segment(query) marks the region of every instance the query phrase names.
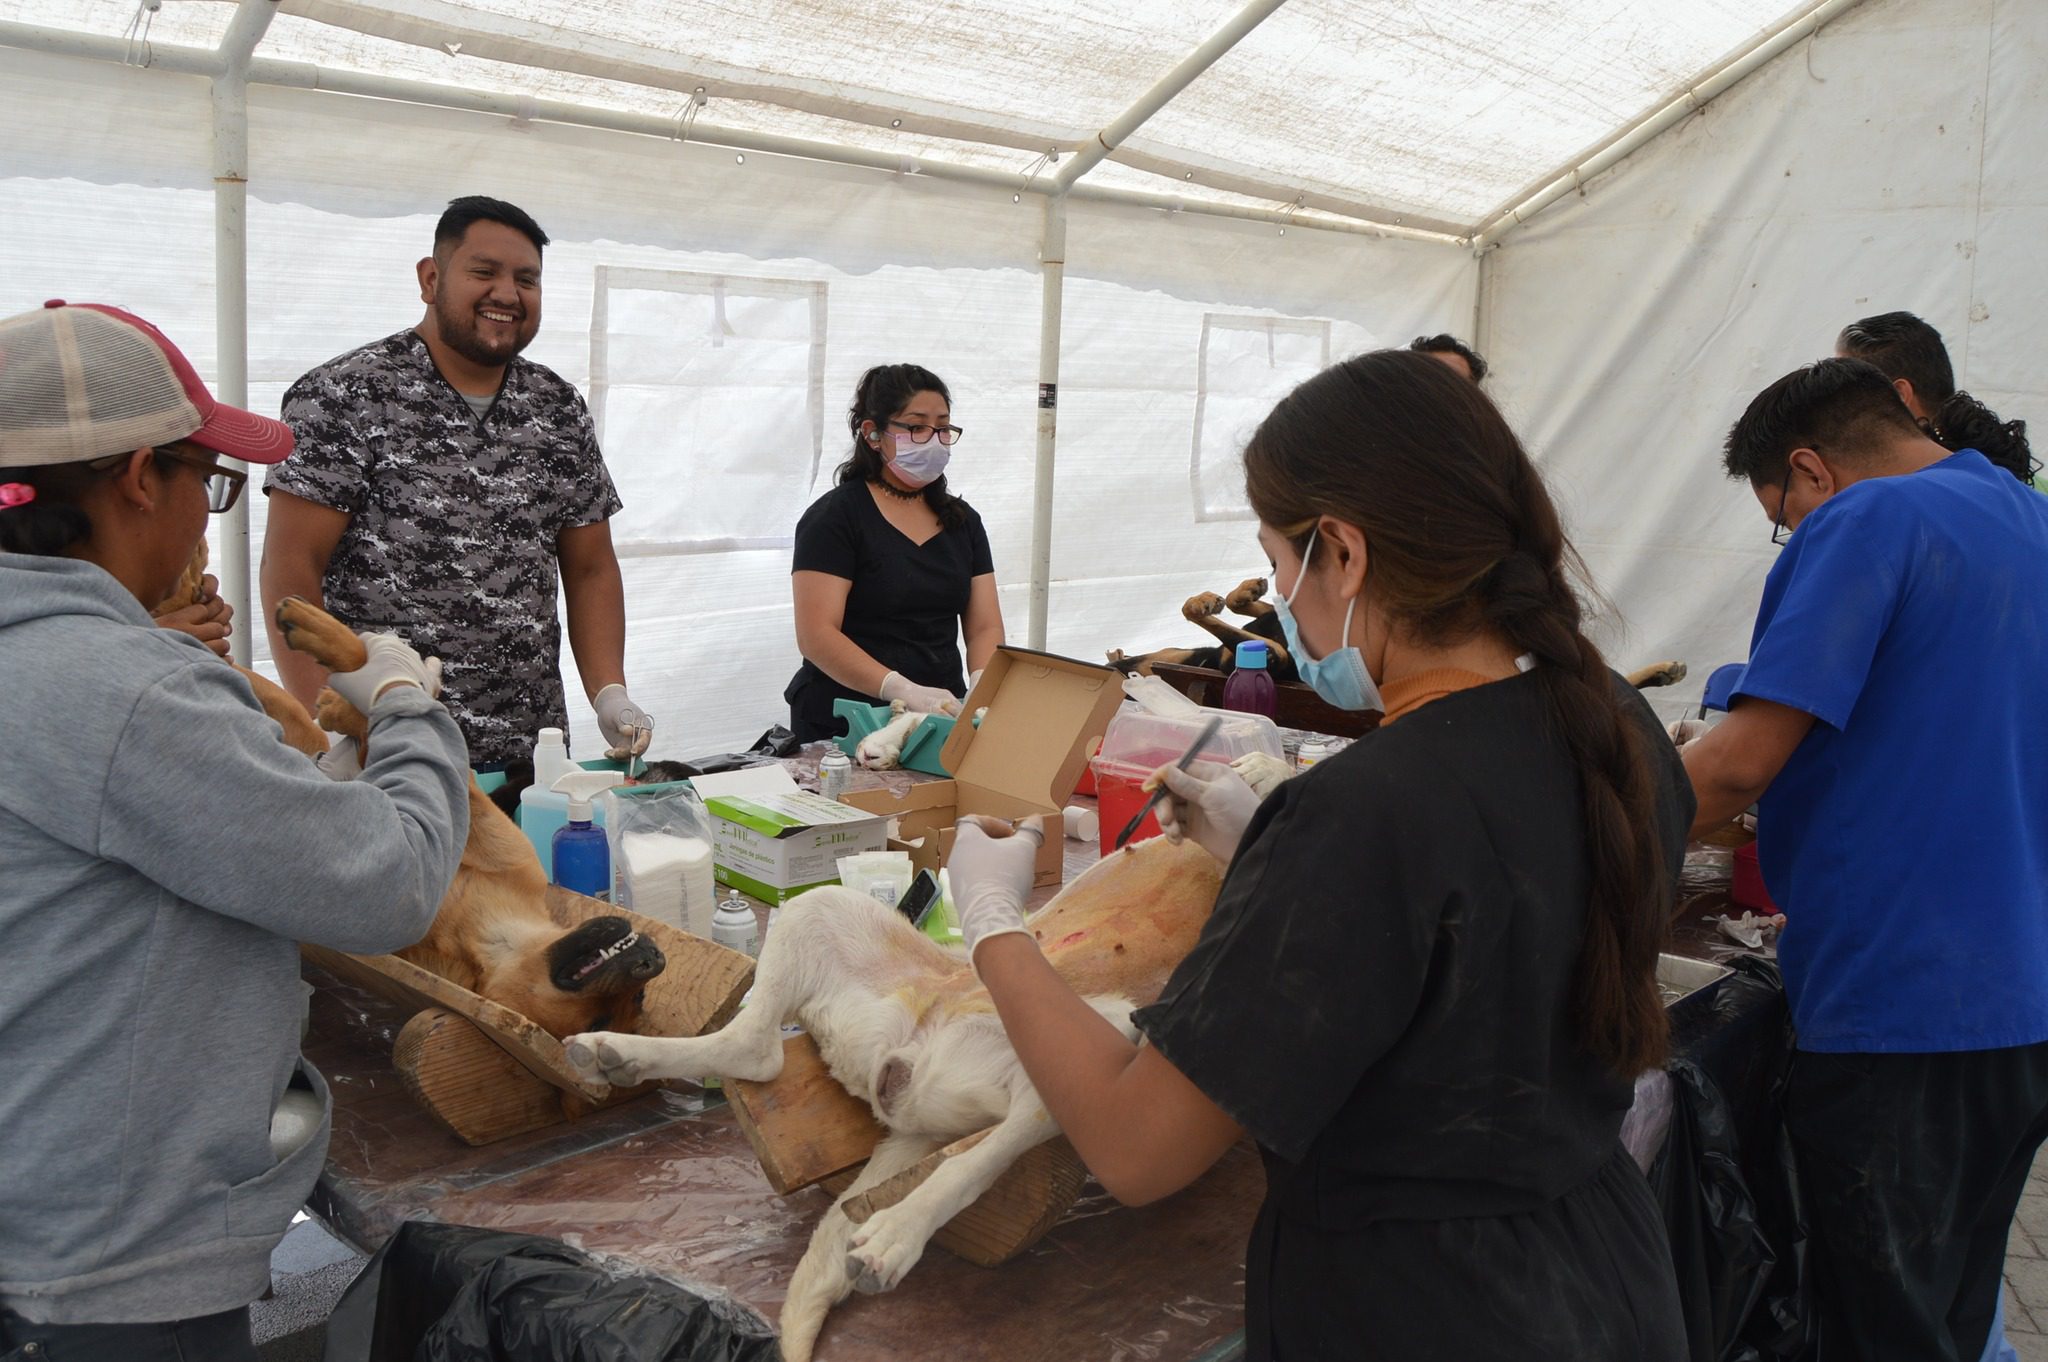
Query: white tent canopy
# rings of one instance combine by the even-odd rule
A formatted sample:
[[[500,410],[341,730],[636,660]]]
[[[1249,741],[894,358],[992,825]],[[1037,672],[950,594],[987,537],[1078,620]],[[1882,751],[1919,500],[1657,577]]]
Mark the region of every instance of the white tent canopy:
[[[1166,0],[1136,12],[1093,0],[691,4],[540,0],[170,0],[155,11],[86,0],[0,0],[1,315],[54,296],[123,302],[166,327],[224,393],[267,411],[305,368],[418,318],[411,269],[448,197],[486,192],[521,203],[549,230],[546,316],[532,354],[589,394],[627,507],[614,526],[628,574],[629,675],[672,753],[747,741],[782,714],[779,686],[796,665],[787,586],[789,530],[845,452],[844,403],[868,363],[914,358],[948,377],[963,426],[956,484],[989,521],[1011,636],[1082,656],[1192,641],[1178,601],[1262,570],[1234,467],[1244,434],[1286,387],[1343,355],[1442,329],[1474,337],[1496,366],[1495,392],[1543,460],[1613,610],[1602,635],[1617,661],[1738,659],[1769,550],[1754,504],[1715,467],[1719,435],[1757,386],[1819,353],[1850,317],[1907,306],[1943,328],[1966,386],[2020,416],[2038,390],[2024,299],[2044,285],[2027,230],[2041,211],[2043,7],[2018,0],[1553,1],[1508,6]]]

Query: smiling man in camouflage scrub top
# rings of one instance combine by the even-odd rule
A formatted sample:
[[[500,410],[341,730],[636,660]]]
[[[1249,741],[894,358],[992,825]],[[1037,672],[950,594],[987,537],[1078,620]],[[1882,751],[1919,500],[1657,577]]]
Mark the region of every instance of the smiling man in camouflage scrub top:
[[[354,629],[393,631],[444,662],[442,700],[458,720],[479,768],[528,758],[539,727],[568,727],[555,607],[558,564],[572,650],[602,731],[614,754],[646,751],[653,722],[625,693],[623,585],[607,522],[622,506],[601,457],[586,404],[572,386],[546,367],[518,357],[537,333],[541,312],[541,252],[549,238],[525,212],[497,199],[455,199],[437,223],[433,255],[416,266],[427,311],[419,324],[307,372],[286,394],[282,414],[297,438],[297,457],[265,479],[270,502],[261,578],[267,618],[289,594],[320,603]],[[273,627],[273,651],[285,686],[309,707],[325,676],[315,662],[283,647]]]

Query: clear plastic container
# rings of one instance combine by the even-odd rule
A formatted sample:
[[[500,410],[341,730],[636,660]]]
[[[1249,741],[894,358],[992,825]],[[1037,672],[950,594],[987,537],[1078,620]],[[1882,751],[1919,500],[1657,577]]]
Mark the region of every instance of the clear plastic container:
[[[1256,750],[1280,759],[1285,754],[1280,731],[1271,719],[1257,714],[1209,710],[1185,718],[1150,714],[1128,703],[1111,719],[1099,753],[1090,762],[1097,786],[1100,846],[1105,857],[1113,850],[1116,837],[1148,797],[1141,785],[1156,768],[1178,761],[1212,715],[1223,720],[1216,734],[1197,755],[1197,760],[1227,762]],[[1133,842],[1159,833],[1155,815],[1149,813],[1131,838]]]

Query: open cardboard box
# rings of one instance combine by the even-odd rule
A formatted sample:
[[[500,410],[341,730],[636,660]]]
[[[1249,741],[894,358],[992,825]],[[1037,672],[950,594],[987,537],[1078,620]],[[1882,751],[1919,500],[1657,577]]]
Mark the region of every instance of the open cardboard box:
[[[1064,843],[1058,824],[1060,810],[1070,796],[1123,696],[1120,676],[1110,668],[1020,648],[998,648],[962,707],[967,716],[986,706],[981,723],[956,723],[939,754],[952,779],[917,784],[902,798],[887,790],[852,791],[841,798],[843,803],[900,820],[892,848],[909,852],[916,870],[937,870],[949,859],[957,819],[967,815],[988,815],[1014,820],[1040,813],[1052,819],[1036,864],[1035,885],[1055,885],[1063,879]]]

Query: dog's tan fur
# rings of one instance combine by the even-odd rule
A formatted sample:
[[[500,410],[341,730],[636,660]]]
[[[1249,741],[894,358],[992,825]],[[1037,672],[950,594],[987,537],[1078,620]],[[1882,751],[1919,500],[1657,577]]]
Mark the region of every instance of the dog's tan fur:
[[[864,894],[833,886],[792,900],[765,942],[750,1004],[732,1024],[708,1037],[673,1039],[596,1034],[571,1038],[566,1054],[585,1073],[617,1084],[711,1075],[769,1081],[780,1072],[783,1054],[779,1026],[792,1019],[807,1027],[834,1077],[872,1109],[888,1133],[858,1178],[822,1220],[792,1281],[780,1323],[786,1362],[806,1362],[829,1309],[853,1289],[888,1290],[915,1264],[931,1234],[974,1200],[1024,1151],[1059,1132],[1017,1059],[963,950],[936,945],[894,912]],[[1156,839],[1127,848],[1089,869],[1030,920],[1030,928],[1063,978],[1128,1037],[1133,1005],[1155,999],[1172,970],[1192,947],[1215,901],[1221,869],[1207,851]],[[910,1195],[855,1228],[842,1211],[843,1203],[948,1143],[985,1128],[990,1135],[946,1162]]]
[[[589,982],[571,991],[558,985],[557,975],[581,968],[630,935],[630,924],[618,917],[598,918],[565,932],[545,906],[546,881],[529,841],[471,778],[469,785],[469,831],[458,872],[425,938],[396,954],[481,996],[513,1009],[558,1037],[596,1028],[632,1031],[639,1023],[644,982],[661,971],[661,952],[644,938],[636,938],[586,971]],[[356,670],[366,660],[361,638],[327,613],[294,596],[281,603],[276,617],[287,645],[310,656],[335,673]],[[317,699],[318,727],[354,740],[367,760],[368,720],[329,688]],[[313,721],[289,694],[274,686],[257,696],[274,717],[285,706],[307,724]]]
[[[1292,660],[1276,629],[1269,635],[1256,634],[1221,617],[1225,610],[1247,619],[1266,620],[1276,614],[1273,605],[1264,599],[1270,583],[1264,578],[1247,579],[1226,594],[1205,591],[1187,599],[1182,606],[1183,618],[1217,637],[1224,651],[1234,650],[1239,643],[1255,641],[1266,645],[1274,664],[1290,669]],[[1108,652],[1107,661],[1140,675],[1150,676],[1155,663],[1215,667],[1220,660],[1218,647],[1164,648],[1133,657],[1119,649]]]
[[[283,729],[285,744],[316,758],[328,749],[328,740],[311,717],[283,688],[258,673],[230,662],[231,666],[247,680],[265,712],[278,721]],[[206,601],[204,581],[208,557],[207,543],[202,537],[173,591],[152,609],[152,616],[159,617]]]

